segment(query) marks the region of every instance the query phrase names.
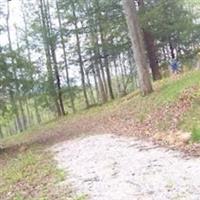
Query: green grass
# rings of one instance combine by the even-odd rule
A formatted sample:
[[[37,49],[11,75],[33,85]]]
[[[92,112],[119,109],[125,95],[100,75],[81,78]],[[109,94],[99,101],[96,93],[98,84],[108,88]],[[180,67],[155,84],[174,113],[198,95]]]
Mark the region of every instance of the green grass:
[[[160,85],[160,89],[153,94],[153,98],[156,104],[161,105],[165,103],[167,103],[175,101],[184,90],[191,87],[192,86],[196,85],[200,85],[200,72],[198,71],[192,71],[194,72],[189,72],[177,78],[171,79],[164,79],[157,83]]]
[[[69,186],[66,186],[62,188],[58,187],[59,183],[66,179],[66,175],[63,171],[58,169],[52,159],[52,156],[38,147],[34,147],[34,150],[29,150],[25,152],[18,154],[15,158],[8,156],[5,157],[5,162],[0,165],[1,170],[0,177],[0,199],[5,200],[9,199],[10,200],[42,200],[67,199],[71,198],[72,193]]]
[[[193,128],[192,133],[192,139],[191,137],[192,142],[200,142],[200,128]]]

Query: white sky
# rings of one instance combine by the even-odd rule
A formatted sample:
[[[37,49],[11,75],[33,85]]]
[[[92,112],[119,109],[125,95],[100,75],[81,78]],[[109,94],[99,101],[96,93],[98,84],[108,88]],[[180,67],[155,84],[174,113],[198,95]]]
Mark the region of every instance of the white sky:
[[[16,25],[18,27],[22,26],[23,23],[22,22],[21,9],[20,11],[21,2],[18,0],[13,0],[9,2],[10,10],[10,21],[9,19],[10,25],[11,39],[13,43],[16,39],[16,35],[14,25]],[[3,10],[4,14],[7,14],[7,0],[0,0],[0,8]],[[2,44],[4,45],[8,43],[7,34],[2,34],[0,40],[0,44]],[[1,18],[0,21],[0,23],[5,25],[6,23],[5,18]]]

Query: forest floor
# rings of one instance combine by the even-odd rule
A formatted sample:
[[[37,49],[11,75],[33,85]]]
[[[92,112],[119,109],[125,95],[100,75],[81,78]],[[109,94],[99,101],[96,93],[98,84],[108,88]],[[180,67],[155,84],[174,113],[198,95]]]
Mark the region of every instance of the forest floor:
[[[74,199],[78,200],[87,199],[83,196],[76,196],[72,190],[70,185],[70,181],[65,184],[60,184],[66,177],[66,167],[70,170],[68,161],[72,163],[73,156],[77,157],[77,164],[81,167],[81,161],[86,165],[89,164],[95,150],[94,144],[103,148],[113,142],[113,147],[110,151],[105,149],[105,153],[113,158],[115,155],[121,157],[129,150],[133,154],[140,151],[143,147],[148,148],[133,159],[129,159],[128,155],[119,161],[119,165],[126,163],[129,165],[128,161],[132,162],[136,159],[145,159],[149,162],[158,162],[158,178],[164,174],[172,175],[184,165],[186,165],[180,172],[187,175],[181,177],[180,187],[186,190],[185,195],[189,195],[191,191],[195,194],[190,199],[196,199],[195,186],[199,186],[199,183],[195,183],[194,188],[191,184],[189,176],[195,177],[198,173],[192,174],[194,172],[200,170],[196,163],[200,162],[194,158],[185,161],[180,158],[176,158],[178,153],[164,152],[168,149],[181,151],[186,156],[200,156],[200,145],[198,141],[200,138],[199,130],[200,126],[200,72],[195,71],[160,81],[154,85],[155,91],[150,95],[146,97],[141,97],[137,91],[122,98],[106,104],[83,111],[73,116],[69,116],[34,129],[23,134],[8,138],[0,142],[3,149],[0,156],[0,166],[2,173],[0,173],[0,199],[4,200],[39,199],[43,200],[50,199]],[[43,150],[55,144],[67,140],[71,141],[71,146],[67,141],[63,151],[65,155],[71,151],[73,155],[67,159],[62,169],[57,169],[54,163],[55,153],[59,158],[62,153],[60,149],[57,153]],[[158,195],[158,187],[160,183],[158,182],[154,192],[150,191],[145,187],[141,190],[139,194],[148,195],[137,199],[152,199],[153,195]],[[73,148],[82,144],[90,147],[89,152],[83,151],[79,159],[77,153]],[[140,176],[136,176],[138,180],[153,175],[156,168],[152,164],[150,174]],[[159,154],[157,158],[151,145],[164,146],[165,150],[159,148],[154,150]],[[147,163],[143,162],[140,164],[136,162],[140,168],[148,169]],[[174,189],[172,185],[168,194],[174,198]],[[137,193],[138,186],[133,184],[133,192]],[[114,184],[117,184],[124,172],[122,172]],[[182,190],[177,190],[177,195],[183,195]],[[104,136],[105,132],[107,134],[115,134],[115,136]],[[105,144],[101,144],[101,139],[106,139]],[[176,184],[176,180],[173,178],[171,185]],[[98,170],[97,166],[94,162],[94,171]],[[167,167],[172,166],[171,170],[167,173]],[[81,141],[75,139],[78,138],[87,137]],[[110,164],[110,157],[104,165]],[[120,156],[117,147],[123,152]],[[90,184],[91,181],[89,177],[86,185]],[[84,174],[75,174],[75,177],[80,176]],[[98,199],[109,199],[107,196]],[[158,199],[164,199],[159,196],[154,196]],[[105,173],[115,173],[116,171],[111,171]],[[125,188],[128,183],[122,183]],[[111,189],[105,195],[110,195]],[[81,182],[86,180],[79,177]],[[133,148],[129,147],[133,141]],[[163,186],[163,193],[167,188]],[[133,168],[136,172],[141,170]],[[183,188],[184,178],[186,184]],[[112,197],[113,200],[121,199]],[[108,181],[105,185],[110,186]],[[95,140],[100,141],[98,145]],[[165,158],[169,158],[169,163]],[[127,169],[127,174],[131,171]],[[56,189],[52,191],[52,186]],[[90,193],[95,196],[95,192]],[[127,195],[127,198],[120,198],[129,200]],[[70,175],[66,179],[70,179]],[[92,187],[91,190],[96,189]],[[96,198],[93,196],[92,200]],[[182,199],[178,197],[175,199]]]

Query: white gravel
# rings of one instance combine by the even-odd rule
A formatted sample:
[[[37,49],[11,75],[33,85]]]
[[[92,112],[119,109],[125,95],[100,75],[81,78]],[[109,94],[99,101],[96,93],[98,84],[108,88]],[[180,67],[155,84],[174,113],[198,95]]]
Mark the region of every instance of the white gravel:
[[[55,159],[57,162],[59,167],[67,171],[68,175],[66,179],[67,183],[70,183],[79,194],[88,194],[88,199],[95,200],[179,200],[200,200],[200,159],[184,159],[180,153],[167,150],[163,148],[157,147],[150,143],[139,141],[133,138],[121,137],[113,135],[96,135],[64,142],[54,146],[50,149],[55,153]]]

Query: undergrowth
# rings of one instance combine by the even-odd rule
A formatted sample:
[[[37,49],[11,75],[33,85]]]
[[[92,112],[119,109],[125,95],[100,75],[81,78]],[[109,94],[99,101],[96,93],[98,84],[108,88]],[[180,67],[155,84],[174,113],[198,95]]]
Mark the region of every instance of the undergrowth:
[[[14,158],[9,156],[5,156],[6,164],[0,165],[1,169],[0,178],[0,199],[3,200],[53,200],[57,199],[61,200],[67,199],[65,200],[71,199],[72,192],[69,186],[59,187],[59,183],[65,179],[66,175],[62,170],[57,169],[55,164],[52,159],[52,157],[49,153],[45,152],[41,149],[35,148],[37,150],[29,150],[25,152],[19,154]]]

